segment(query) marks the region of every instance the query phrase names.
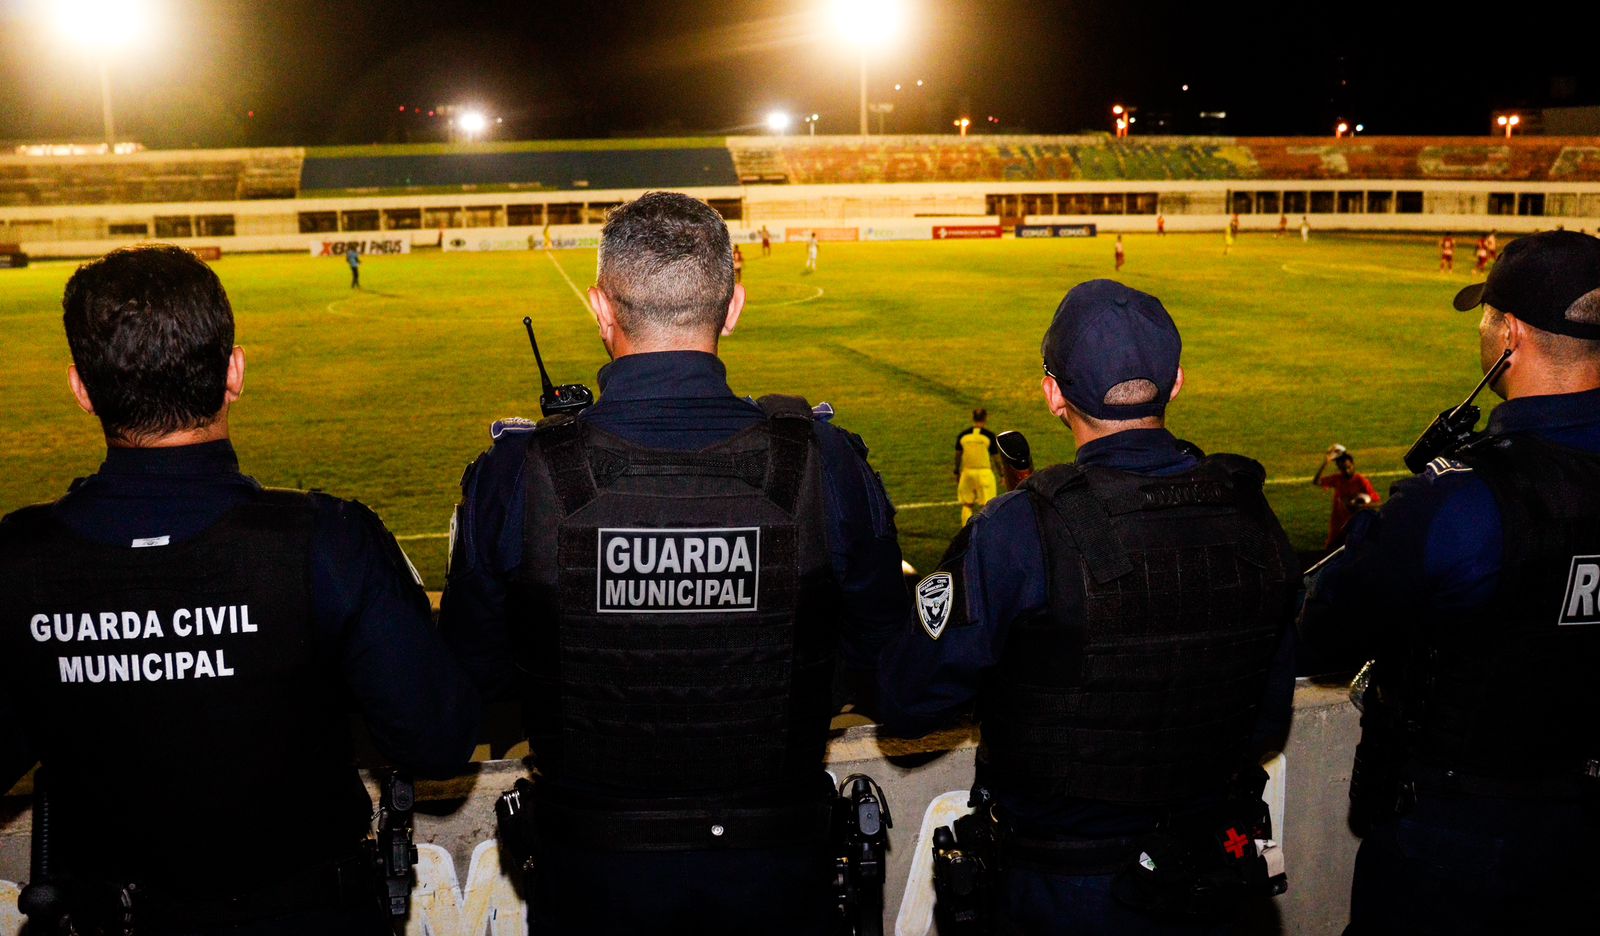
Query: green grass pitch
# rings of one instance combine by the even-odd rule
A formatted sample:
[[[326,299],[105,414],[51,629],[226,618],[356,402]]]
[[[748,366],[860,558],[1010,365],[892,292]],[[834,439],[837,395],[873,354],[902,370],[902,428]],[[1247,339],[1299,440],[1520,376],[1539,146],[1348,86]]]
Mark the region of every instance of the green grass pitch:
[[[297,255],[227,256],[215,266],[231,296],[248,362],[245,395],[232,413],[233,434],[245,471],[267,484],[322,489],[371,504],[400,538],[432,589],[442,587],[446,529],[462,469],[488,442],[488,422],[509,415],[537,416],[537,376],[519,319],[531,313],[556,380],[591,383],[605,356],[577,293],[594,278],[593,251],[478,254],[432,252],[368,259],[361,269],[365,291],[351,292],[344,262]],[[1449,299],[1471,274],[1439,275],[1433,239],[1317,236],[1310,242],[1246,234],[1226,257],[1220,235],[1128,236],[1123,282],[1161,297],[1182,329],[1187,385],[1168,415],[1171,429],[1208,450],[1248,453],[1268,468],[1270,497],[1297,547],[1317,548],[1326,534],[1328,495],[1305,484],[1330,442],[1344,443],[1382,490],[1400,473],[1402,453],[1433,414],[1463,396],[1478,377],[1476,316],[1450,313]],[[779,244],[770,259],[748,251],[746,314],[722,348],[737,393],[793,392],[836,406],[838,423],[863,435],[895,503],[905,557],[923,571],[932,567],[959,524],[958,507],[920,505],[954,500],[953,438],[976,404],[989,408],[991,428],[1024,430],[1041,465],[1072,457],[1071,435],[1048,414],[1040,394],[1039,339],[1065,289],[1085,279],[1113,275],[1110,239],[823,245],[817,274],[803,274],[803,246]],[[0,512],[59,496],[71,479],[93,471],[103,455],[96,422],[76,408],[66,388],[67,351],[58,302],[72,263],[42,263],[24,271],[0,271]]]

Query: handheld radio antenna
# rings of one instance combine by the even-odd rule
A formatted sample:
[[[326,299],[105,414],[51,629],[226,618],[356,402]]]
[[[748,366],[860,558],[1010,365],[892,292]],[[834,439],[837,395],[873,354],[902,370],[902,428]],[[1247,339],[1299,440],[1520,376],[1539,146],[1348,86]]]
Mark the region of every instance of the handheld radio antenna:
[[[1507,348],[1493,366],[1492,365],[1474,389],[1464,401],[1451,412],[1451,417],[1455,417],[1467,407],[1472,405],[1475,399],[1507,366],[1512,352]]]
[[[538,367],[540,374],[544,395],[551,397],[555,396],[555,389],[544,364],[532,328],[531,317],[525,316],[523,320]]]

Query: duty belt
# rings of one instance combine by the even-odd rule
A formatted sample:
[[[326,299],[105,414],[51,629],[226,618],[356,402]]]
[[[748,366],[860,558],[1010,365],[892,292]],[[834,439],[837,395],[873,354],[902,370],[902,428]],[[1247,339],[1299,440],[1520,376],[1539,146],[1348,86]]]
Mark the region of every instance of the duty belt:
[[[541,839],[601,850],[634,851],[665,851],[766,848],[810,844],[821,845],[829,836],[832,802],[820,800],[785,806],[751,807],[700,805],[694,807],[641,810],[618,810],[556,802],[549,796],[539,798],[533,810],[535,828]]]
[[[1023,867],[1063,875],[1099,875],[1116,873],[1126,868],[1137,855],[1138,839],[1131,837],[1095,839],[1054,839],[1036,838],[1010,833],[1000,835],[1000,855],[1004,867]]]

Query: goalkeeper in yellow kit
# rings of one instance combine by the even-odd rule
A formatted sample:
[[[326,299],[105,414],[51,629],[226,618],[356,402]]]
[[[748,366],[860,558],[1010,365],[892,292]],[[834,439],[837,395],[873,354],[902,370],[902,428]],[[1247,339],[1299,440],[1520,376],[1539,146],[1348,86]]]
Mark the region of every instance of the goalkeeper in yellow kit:
[[[958,480],[958,498],[962,507],[962,524],[966,524],[974,513],[997,493],[995,466],[999,451],[994,434],[985,427],[987,416],[985,408],[977,408],[972,412],[973,426],[959,434],[956,441],[955,474]]]

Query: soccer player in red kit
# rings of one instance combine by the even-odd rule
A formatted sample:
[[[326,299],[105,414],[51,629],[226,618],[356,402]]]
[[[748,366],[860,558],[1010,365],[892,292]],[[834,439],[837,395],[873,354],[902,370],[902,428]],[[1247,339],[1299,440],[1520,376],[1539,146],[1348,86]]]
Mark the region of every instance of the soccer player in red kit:
[[[1340,445],[1334,445],[1328,451],[1324,461],[1312,478],[1313,485],[1334,490],[1334,494],[1328,535],[1325,547],[1330,549],[1339,544],[1346,526],[1353,515],[1352,504],[1359,502],[1359,496],[1365,496],[1368,504],[1375,506],[1381,502],[1381,497],[1367,478],[1353,470],[1353,456]],[[1337,473],[1324,478],[1324,473],[1330,465],[1337,467]]]
[[[1445,234],[1440,243],[1440,272],[1453,272],[1453,259],[1455,248],[1455,242],[1452,234]]]
[[[1475,251],[1475,261],[1474,273],[1482,273],[1486,272],[1486,268],[1489,261],[1490,253],[1486,237],[1480,236],[1476,244]]]
[[[1121,234],[1117,234],[1114,246],[1115,260],[1115,269],[1120,272],[1125,262],[1125,250]]]

